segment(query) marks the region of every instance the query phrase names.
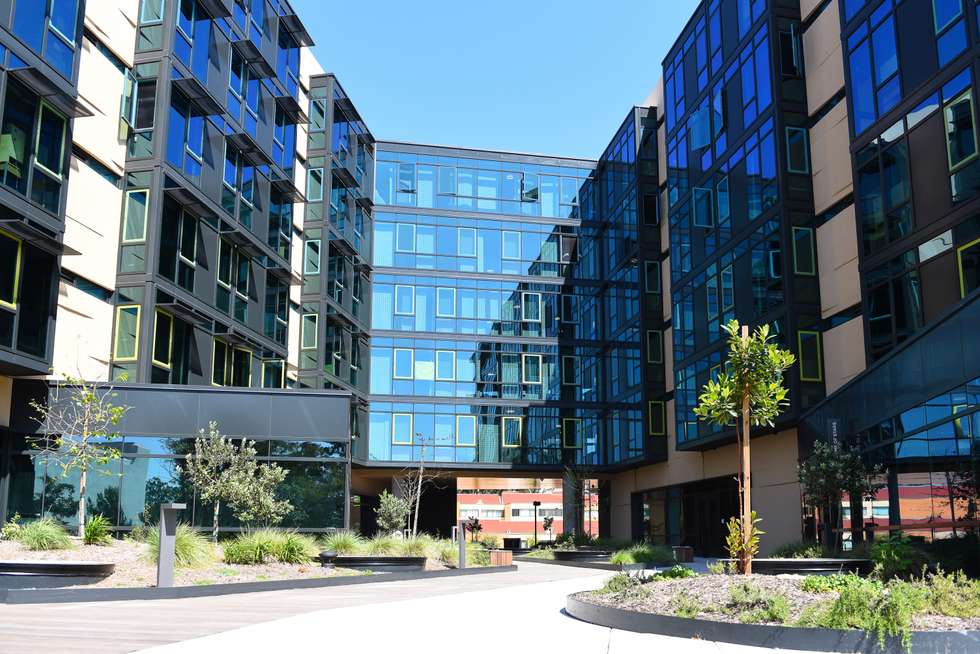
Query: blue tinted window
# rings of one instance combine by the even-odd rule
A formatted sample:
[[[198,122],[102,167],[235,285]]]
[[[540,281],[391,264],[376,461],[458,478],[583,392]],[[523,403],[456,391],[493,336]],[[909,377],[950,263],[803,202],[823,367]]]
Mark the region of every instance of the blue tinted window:
[[[935,31],[938,34],[962,14],[962,0],[933,0],[934,22]]]
[[[34,0],[18,0],[15,10],[13,24],[13,32],[30,47],[37,52],[41,51],[46,18],[45,13],[45,3]]]
[[[893,19],[889,19],[873,31],[872,37],[875,65],[875,75],[876,83],[880,85],[897,71],[898,65]]]
[[[964,51],[967,45],[967,34],[965,20],[960,20],[943,34],[937,38],[937,44],[939,63],[941,67],[946,65]]]

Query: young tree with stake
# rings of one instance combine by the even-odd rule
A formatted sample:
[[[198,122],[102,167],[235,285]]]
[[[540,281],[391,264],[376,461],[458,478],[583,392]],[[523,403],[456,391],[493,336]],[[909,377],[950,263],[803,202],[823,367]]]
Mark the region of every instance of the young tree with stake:
[[[794,355],[770,342],[773,338],[767,325],[760,326],[750,335],[748,326],[741,326],[735,319],[723,327],[728,336],[729,352],[726,369],[716,380],[709,380],[704,388],[694,412],[699,417],[722,427],[735,426],[739,456],[738,486],[740,514],[738,527],[740,534],[733,540],[739,545],[737,552],[730,552],[734,559],[737,555],[739,572],[751,575],[751,560],[758,546],[758,520],[751,508],[750,430],[752,425],[773,427],[775,419],[788,403],[787,397],[788,391],[782,384],[783,372],[795,363]]]
[[[115,428],[130,407],[114,404],[115,393],[111,387],[104,387],[97,383],[66,375],[65,379],[54,384],[47,401],[41,402],[34,400],[30,402],[45,438],[35,441],[35,446],[45,451],[48,460],[61,468],[62,476],[66,477],[75,471],[79,472],[77,515],[79,537],[84,538],[86,517],[86,497],[88,472],[94,468],[102,468],[120,458],[120,449],[112,442],[120,437]],[[100,469],[101,474],[113,474]]]

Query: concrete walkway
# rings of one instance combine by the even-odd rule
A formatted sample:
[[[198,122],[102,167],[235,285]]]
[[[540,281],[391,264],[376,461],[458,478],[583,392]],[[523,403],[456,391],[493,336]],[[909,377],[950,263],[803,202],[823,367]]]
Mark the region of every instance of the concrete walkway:
[[[566,594],[599,586],[608,574],[580,568],[522,563],[519,571],[480,576],[261,593],[192,599],[76,604],[0,606],[0,650],[5,653],[36,652],[41,644],[46,652],[126,652],[152,648],[146,651],[162,654],[245,652],[356,651],[361,652],[416,651],[481,653],[548,651],[605,654],[646,651],[670,653],[723,654],[774,653],[769,650],[616,631],[577,621],[562,612]]]

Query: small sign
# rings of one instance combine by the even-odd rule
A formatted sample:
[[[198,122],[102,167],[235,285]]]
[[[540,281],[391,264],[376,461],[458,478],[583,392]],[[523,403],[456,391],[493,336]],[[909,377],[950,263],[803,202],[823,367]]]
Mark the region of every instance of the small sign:
[[[827,438],[834,451],[839,451],[842,443],[842,431],[841,420],[838,418],[831,418],[827,420]]]

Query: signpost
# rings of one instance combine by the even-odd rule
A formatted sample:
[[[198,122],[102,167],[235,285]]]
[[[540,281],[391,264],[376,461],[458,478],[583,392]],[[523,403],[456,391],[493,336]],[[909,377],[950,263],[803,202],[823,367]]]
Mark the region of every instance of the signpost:
[[[157,571],[157,588],[173,587],[175,555],[175,543],[177,524],[177,512],[186,509],[186,504],[180,503],[165,503],[160,505],[159,540],[159,547]]]

